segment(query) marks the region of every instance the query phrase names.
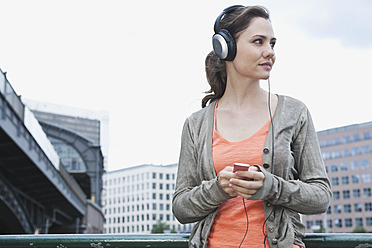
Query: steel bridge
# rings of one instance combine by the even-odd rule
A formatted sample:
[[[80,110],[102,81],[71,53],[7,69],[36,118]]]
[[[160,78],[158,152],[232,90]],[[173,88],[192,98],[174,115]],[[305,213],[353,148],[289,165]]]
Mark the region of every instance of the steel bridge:
[[[15,234],[54,233],[89,233],[89,226],[98,226],[94,229],[99,233],[99,226],[103,226],[103,215],[101,211],[100,204],[88,199],[91,195],[87,195],[87,190],[92,192],[98,197],[94,198],[99,200],[101,185],[96,188],[97,177],[103,173],[102,155],[98,158],[100,162],[99,173],[94,175],[90,169],[91,177],[96,176],[94,180],[88,181],[88,190],[83,188],[65,168],[49,140],[46,133],[30,110],[22,103],[21,98],[17,95],[7,79],[5,74],[0,69],[0,234]],[[94,211],[102,223],[90,223],[89,216]],[[55,131],[51,125],[43,124],[51,132]],[[84,139],[79,139],[75,137],[75,141]]]

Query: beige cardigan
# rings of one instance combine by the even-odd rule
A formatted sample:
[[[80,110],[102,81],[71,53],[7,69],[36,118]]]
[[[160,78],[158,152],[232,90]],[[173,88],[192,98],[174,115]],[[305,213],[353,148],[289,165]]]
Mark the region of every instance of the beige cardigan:
[[[265,175],[264,186],[250,199],[255,200],[264,200],[264,209],[266,221],[267,235],[266,243],[271,247],[286,248],[292,247],[292,243],[305,246],[301,239],[305,233],[304,225],[300,222],[300,214],[317,214],[324,213],[329,206],[332,194],[329,180],[326,173],[319,146],[317,137],[309,111],[303,103],[295,99],[285,96],[279,96],[278,104],[273,117],[273,123],[266,138],[261,170]],[[189,247],[207,247],[207,239],[218,207],[231,197],[222,190],[217,180],[212,157],[212,146],[213,120],[215,101],[206,107],[191,115],[185,122],[182,134],[181,147],[176,187],[172,206],[175,217],[182,223],[189,223],[198,222],[191,233],[189,241]],[[272,127],[274,131],[274,164],[272,160]]]

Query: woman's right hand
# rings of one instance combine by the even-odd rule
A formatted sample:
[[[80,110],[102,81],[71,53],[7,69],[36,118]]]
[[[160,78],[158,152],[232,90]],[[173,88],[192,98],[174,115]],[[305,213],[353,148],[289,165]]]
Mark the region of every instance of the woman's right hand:
[[[222,189],[228,194],[232,197],[234,197],[238,195],[236,191],[231,187],[230,183],[230,179],[237,176],[235,176],[235,173],[233,173],[233,167],[231,166],[228,166],[223,169],[223,171],[222,169],[218,175],[218,181]]]

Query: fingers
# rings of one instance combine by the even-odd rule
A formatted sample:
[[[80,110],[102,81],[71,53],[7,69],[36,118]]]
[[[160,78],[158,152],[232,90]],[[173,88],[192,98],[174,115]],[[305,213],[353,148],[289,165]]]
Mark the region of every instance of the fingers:
[[[265,177],[265,176],[259,169],[252,166],[249,171],[241,171],[234,173],[236,174],[236,178],[231,178],[229,183],[229,187],[233,189],[237,194],[247,199],[251,198],[263,185]]]
[[[219,182],[222,189],[228,194],[233,197],[237,196],[237,194],[234,189],[230,187],[230,181],[235,175],[233,172],[233,167],[229,166],[226,166],[218,175],[218,182]]]

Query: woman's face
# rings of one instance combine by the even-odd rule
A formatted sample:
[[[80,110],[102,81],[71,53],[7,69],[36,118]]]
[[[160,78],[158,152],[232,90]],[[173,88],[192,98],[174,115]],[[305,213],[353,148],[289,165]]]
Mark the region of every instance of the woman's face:
[[[274,47],[276,40],[272,26],[270,21],[260,17],[252,18],[250,25],[240,33],[236,41],[237,49],[237,53],[235,58],[231,63],[229,67],[241,76],[255,80],[268,79],[270,75],[270,72],[275,61]]]

